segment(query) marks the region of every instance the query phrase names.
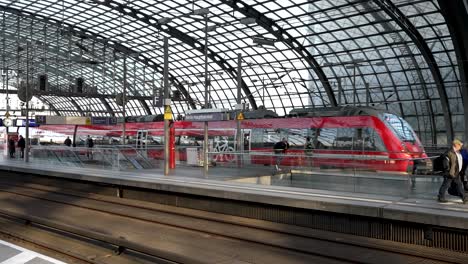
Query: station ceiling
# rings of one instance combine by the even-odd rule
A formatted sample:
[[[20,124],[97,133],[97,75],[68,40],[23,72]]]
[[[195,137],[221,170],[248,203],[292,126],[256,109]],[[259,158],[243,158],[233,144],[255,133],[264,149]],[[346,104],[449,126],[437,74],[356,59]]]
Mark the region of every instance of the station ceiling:
[[[154,106],[153,98],[162,91],[164,64],[163,39],[168,37],[169,63],[169,81],[173,112],[182,115],[189,109],[199,109],[205,106],[232,109],[236,106],[237,84],[240,79],[241,99],[251,110],[263,107],[284,116],[294,108],[335,106],[340,105],[371,105],[384,108],[402,116],[410,123],[425,143],[444,143],[455,137],[465,138],[468,111],[463,105],[467,98],[466,83],[466,51],[463,45],[467,34],[461,29],[467,15],[463,0],[444,1],[426,0],[220,0],[201,1],[167,0],[162,1],[66,0],[0,0],[0,41],[3,92],[17,90],[22,79],[36,90],[35,96],[57,115],[123,116],[122,107],[116,103],[116,96],[124,90],[124,78],[127,100],[126,115],[162,114],[163,108]],[[38,91],[39,75],[47,76],[47,91]],[[206,95],[205,83],[208,78],[209,83]],[[241,66],[241,77],[238,72],[239,61]]]

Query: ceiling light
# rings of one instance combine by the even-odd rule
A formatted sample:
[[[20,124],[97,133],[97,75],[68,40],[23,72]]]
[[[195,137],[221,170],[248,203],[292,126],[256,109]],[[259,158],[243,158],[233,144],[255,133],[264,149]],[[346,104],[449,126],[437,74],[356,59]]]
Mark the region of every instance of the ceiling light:
[[[163,18],[157,19],[158,24],[165,25],[163,24],[167,24],[172,21],[172,18],[166,17],[161,17]]]
[[[192,14],[195,15],[208,15],[210,12],[208,8],[200,8],[202,9],[198,9],[194,10]]]
[[[261,37],[253,37],[252,39],[254,44],[270,46],[275,46],[275,39],[269,39]]]
[[[256,19],[251,17],[245,17],[247,18],[242,18],[240,21],[240,23],[245,25],[254,24],[256,23]]]

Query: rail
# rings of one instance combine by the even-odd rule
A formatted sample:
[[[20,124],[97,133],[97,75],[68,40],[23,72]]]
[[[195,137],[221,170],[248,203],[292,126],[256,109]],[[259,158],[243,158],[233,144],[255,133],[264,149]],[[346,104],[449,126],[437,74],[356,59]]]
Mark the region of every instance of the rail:
[[[0,185],[0,190],[7,199],[2,199],[0,203],[7,204],[11,200],[18,201],[14,204],[0,206],[0,222],[10,223],[0,228],[0,232],[29,241],[33,241],[42,246],[68,254],[89,262],[94,262],[92,258],[85,258],[90,252],[76,250],[80,248],[87,249],[87,243],[102,246],[101,252],[111,249],[115,250],[114,254],[105,258],[111,258],[109,263],[118,263],[119,256],[138,256],[133,253],[140,253],[151,258],[161,258],[167,262],[193,263],[250,262],[253,258],[258,263],[373,263],[418,262],[431,261],[439,263],[467,261],[468,257],[461,252],[412,244],[365,237],[356,235],[319,230],[303,226],[285,224],[218,213],[157,204],[143,203],[114,197],[85,193],[36,184],[32,187],[4,180]],[[60,244],[46,238],[61,236],[67,238],[67,245],[78,244],[84,247],[64,247]],[[81,218],[82,222],[63,214],[57,214],[54,210],[65,211]],[[28,211],[20,206],[26,203]],[[30,234],[40,234],[35,236],[27,236]],[[95,259],[100,263],[104,259]],[[26,232],[18,232],[19,228]],[[20,224],[26,221],[28,225]],[[133,263],[138,262],[136,258]]]

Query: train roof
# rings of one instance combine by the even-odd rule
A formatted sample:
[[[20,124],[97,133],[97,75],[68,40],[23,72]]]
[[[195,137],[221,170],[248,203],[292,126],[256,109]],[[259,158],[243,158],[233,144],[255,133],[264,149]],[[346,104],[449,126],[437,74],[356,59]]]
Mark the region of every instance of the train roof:
[[[343,107],[331,107],[309,108],[300,108],[291,110],[289,114],[290,117],[320,117],[341,116],[376,116],[382,113],[388,112],[387,110],[374,107],[366,106],[345,106]]]

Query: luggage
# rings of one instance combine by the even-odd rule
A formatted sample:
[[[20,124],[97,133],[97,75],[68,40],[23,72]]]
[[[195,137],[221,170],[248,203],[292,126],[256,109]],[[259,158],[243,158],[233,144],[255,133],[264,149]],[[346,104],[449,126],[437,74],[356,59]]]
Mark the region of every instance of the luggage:
[[[455,181],[452,181],[450,186],[448,190],[448,193],[453,196],[457,196],[461,197],[462,195],[458,192],[457,185]]]
[[[447,153],[443,153],[438,157],[433,160],[433,172],[436,173],[444,173],[449,171],[449,159],[447,155]]]

